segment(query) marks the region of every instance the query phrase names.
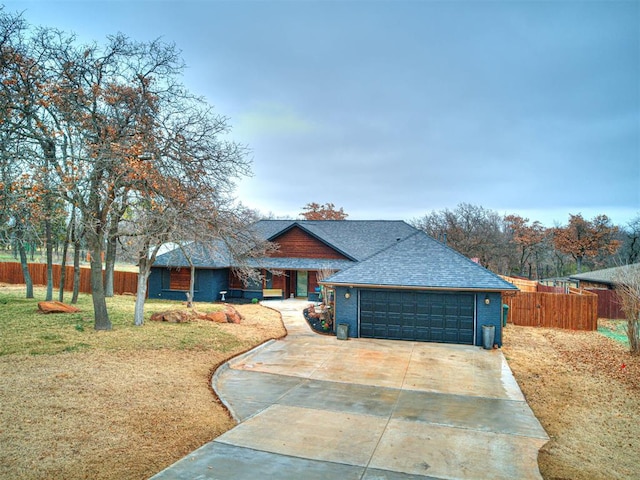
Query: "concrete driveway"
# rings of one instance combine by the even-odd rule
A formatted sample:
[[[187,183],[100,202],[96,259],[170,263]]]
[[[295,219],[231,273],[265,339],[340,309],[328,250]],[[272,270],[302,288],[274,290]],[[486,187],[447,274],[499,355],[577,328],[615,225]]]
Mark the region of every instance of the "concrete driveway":
[[[214,376],[213,387],[240,424],[152,478],[157,479],[249,479],[262,478],[285,479],[541,479],[537,464],[538,449],[549,439],[527,404],[501,352],[466,346],[399,341],[360,339],[338,340],[334,337],[315,334],[308,327],[301,313],[308,302],[287,300],[262,302],[268,306],[280,310],[289,334],[285,339],[269,342],[223,365]]]

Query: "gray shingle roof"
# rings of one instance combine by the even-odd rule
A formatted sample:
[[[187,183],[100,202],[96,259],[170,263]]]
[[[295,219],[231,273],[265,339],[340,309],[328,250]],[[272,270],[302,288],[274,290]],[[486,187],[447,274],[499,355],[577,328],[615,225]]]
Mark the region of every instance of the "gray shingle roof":
[[[404,239],[415,233],[416,229],[403,221],[371,220],[326,220],[320,221],[298,220],[263,220],[256,223],[254,227],[265,240],[271,240],[290,228],[297,226],[324,242],[336,250],[355,260],[360,261],[395,243],[399,239]]]
[[[263,220],[253,226],[261,238],[267,240],[275,238],[285,231],[297,226],[356,261],[329,259],[269,257],[251,261],[255,266],[275,270],[308,270],[331,269],[341,271],[327,279],[330,284],[394,286],[430,288],[489,290],[511,290],[516,288],[489,271],[402,221],[319,221]],[[227,268],[235,264],[224,242],[220,241],[208,247],[194,243],[186,247],[195,265],[202,268]],[[177,248],[158,257],[154,266],[188,267],[189,263],[181,250]]]
[[[260,220],[252,225],[251,227],[256,233],[258,237],[264,240],[268,240],[272,238],[272,237],[290,227],[290,226],[296,222],[293,220]]]
[[[198,243],[192,243],[182,247],[187,252],[195,266],[202,268],[229,268],[233,263],[232,258],[226,245],[222,240],[205,246]],[[157,257],[154,266],[189,267],[189,263],[181,248],[177,247],[172,250]]]
[[[331,259],[303,258],[290,258],[268,257],[246,261],[248,265],[266,269],[279,270],[341,270],[348,268],[355,263],[349,260]]]
[[[617,279],[625,269],[636,270],[640,270],[640,263],[629,265],[604,269],[579,274],[571,275],[569,278],[573,280],[588,281],[586,282],[600,283],[608,285],[612,285],[616,284]]]
[[[503,280],[493,273],[450,248],[442,244],[420,231],[361,262],[328,278],[326,284],[385,286],[394,287],[410,287],[430,289],[492,290],[516,290],[515,286]]]
[[[317,221],[295,220],[261,220],[252,225],[257,237],[263,240],[272,240],[291,228],[299,227],[352,260],[357,261],[367,258],[394,243],[399,239],[403,239],[415,233],[416,229],[403,221],[370,220]],[[351,261],[339,260],[328,261],[317,259],[283,258],[267,258],[253,262],[265,268],[300,270],[306,269],[313,270],[324,268],[341,269],[351,265]],[[222,268],[235,266],[225,242],[219,241],[212,247],[200,247],[192,256],[195,266],[205,268]],[[189,266],[186,258],[180,249],[175,249],[158,257],[153,266],[173,266],[178,267]]]

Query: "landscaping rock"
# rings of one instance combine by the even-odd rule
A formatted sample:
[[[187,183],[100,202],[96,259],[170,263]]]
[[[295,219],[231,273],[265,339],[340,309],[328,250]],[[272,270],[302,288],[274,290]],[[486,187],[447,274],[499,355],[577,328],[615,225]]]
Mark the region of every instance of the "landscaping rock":
[[[240,313],[232,306],[227,304],[224,312],[226,315],[229,323],[231,323],[240,324],[243,319]]]
[[[215,312],[207,313],[203,319],[206,320],[212,321],[218,323],[228,323],[229,321],[227,316],[225,312],[221,311],[217,311]]]
[[[152,315],[150,319],[152,321],[163,321],[173,323],[187,323],[191,321],[192,317],[192,313],[187,311],[179,310],[167,310],[169,311],[158,312]]]
[[[186,323],[195,320],[204,320],[219,323],[240,323],[242,319],[241,314],[233,307],[227,304],[225,310],[207,313],[196,311],[198,310],[169,310],[156,313],[151,316],[150,320],[155,321],[162,321],[176,323]]]
[[[58,301],[43,301],[38,303],[38,308],[41,312],[46,314],[53,313],[76,313],[81,311],[77,307],[71,306]]]

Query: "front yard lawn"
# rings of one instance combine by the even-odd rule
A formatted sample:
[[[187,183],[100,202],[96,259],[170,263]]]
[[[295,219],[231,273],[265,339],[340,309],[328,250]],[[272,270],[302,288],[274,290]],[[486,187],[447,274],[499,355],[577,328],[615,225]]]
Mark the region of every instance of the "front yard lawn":
[[[24,300],[24,287],[0,285],[0,479],[146,479],[235,425],[210,388],[210,375],[224,361],[269,339],[285,335],[279,312],[252,304],[235,306],[246,318],[241,324],[219,324],[205,321],[177,324],[148,322],[142,327],[132,326],[134,297],[118,296],[108,300],[114,329],[110,332],[94,332],[90,296],[81,295],[78,315],[44,315],[37,313],[37,301],[44,298],[44,290],[36,288],[36,300]],[[509,325],[505,328],[503,352],[532,409],[552,439],[540,451],[539,463],[544,479],[637,479],[640,454],[640,358],[629,356],[628,347],[596,332],[576,332]],[[146,313],[183,306],[179,303],[149,301]],[[214,304],[196,304],[196,309],[208,312],[222,307]]]
[[[539,464],[542,475],[547,480],[627,479],[640,477],[640,357],[629,355],[627,347],[597,332],[581,332],[509,325],[504,330],[504,354],[529,404],[551,439],[540,451]]]
[[[228,359],[269,339],[283,336],[285,332],[279,313],[257,305],[237,305],[237,309],[246,319],[240,324],[221,324],[205,321],[177,324],[148,322],[142,327],[133,326],[134,296],[118,296],[107,300],[114,331],[101,333],[93,330],[91,296],[81,295],[78,314],[37,314],[37,301],[44,299],[44,290],[36,287],[35,300],[24,300],[24,286],[0,285],[0,475],[1,479],[146,479],[234,426],[234,422],[211,390],[210,377],[216,367]],[[145,318],[155,311],[184,307],[179,303],[148,301]],[[214,304],[196,304],[195,309],[208,312],[222,307]]]

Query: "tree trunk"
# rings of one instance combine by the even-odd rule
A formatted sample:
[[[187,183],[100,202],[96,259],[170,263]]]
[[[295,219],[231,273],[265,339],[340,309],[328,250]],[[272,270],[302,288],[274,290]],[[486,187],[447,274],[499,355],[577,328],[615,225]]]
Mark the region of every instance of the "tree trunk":
[[[90,262],[91,270],[90,274],[93,305],[94,307],[94,326],[95,330],[111,330],[112,326],[108,313],[104,289],[101,254],[102,256],[101,241],[101,236],[93,232],[87,235],[88,247],[90,258]]]
[[[107,242],[105,260],[105,296],[110,297],[114,297],[114,274],[116,258],[117,236],[116,238],[117,224],[116,222],[116,227],[111,226],[109,230],[108,240]]]
[[[26,298],[30,299],[34,298],[33,287],[33,283],[28,268],[27,255],[25,250],[24,245],[21,240],[17,240],[17,246],[19,254],[21,267],[26,287]]]
[[[190,270],[190,281],[188,298],[187,307],[189,308],[193,307],[194,294],[195,276],[195,266],[190,262],[191,263]]]
[[[48,217],[45,221],[45,230],[46,252],[46,263],[47,267],[46,270],[47,277],[46,296],[45,300],[50,302],[53,298],[53,251],[52,234],[51,221]]]
[[[80,282],[80,260],[81,248],[80,241],[77,239],[74,240],[74,245],[73,280],[73,290],[71,303],[76,305],[78,298],[79,294]]]
[[[59,289],[59,293],[58,297],[60,302],[64,302],[64,289],[66,281],[66,265],[68,250],[69,245],[71,240],[72,232],[74,229],[75,209],[73,209],[71,215],[67,229],[63,246],[61,262],[61,268]]]
[[[629,318],[627,325],[627,334],[630,345],[630,353],[633,355],[640,355],[640,311],[636,318]]]
[[[107,297],[114,297],[114,275],[117,252],[118,231],[119,223],[127,209],[128,201],[127,203],[128,194],[124,193],[121,205],[113,208],[107,234],[107,240],[105,264],[105,293]]]
[[[144,324],[144,306],[146,298],[147,288],[147,281],[150,274],[150,263],[146,258],[139,260],[139,267],[136,298],[134,314],[134,325],[141,326]]]
[[[66,259],[68,251],[69,239],[67,235],[64,242],[61,261],[61,266],[59,284],[59,289],[58,298],[60,302],[64,302],[64,289],[66,281]]]
[[[577,268],[577,272],[578,274],[582,273],[582,261],[583,257],[581,256],[577,256],[576,258]]]

